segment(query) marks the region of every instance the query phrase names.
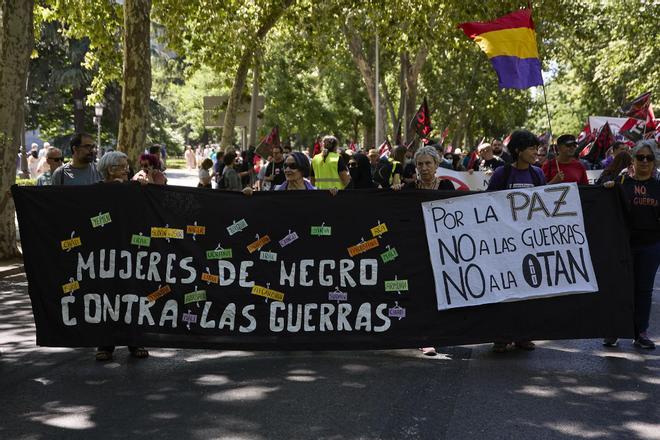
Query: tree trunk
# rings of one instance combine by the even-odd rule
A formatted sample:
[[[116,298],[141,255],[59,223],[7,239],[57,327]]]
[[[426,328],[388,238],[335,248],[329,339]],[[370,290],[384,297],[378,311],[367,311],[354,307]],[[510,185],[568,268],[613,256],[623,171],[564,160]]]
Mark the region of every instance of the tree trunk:
[[[256,147],[258,143],[257,138],[257,133],[258,111],[257,102],[259,94],[259,88],[260,62],[260,57],[256,54],[253,69],[253,83],[250,109],[249,132],[249,145]]]
[[[385,122],[382,116],[385,115],[384,102],[379,99],[380,105],[380,109],[376,109],[376,83],[375,74],[366,56],[362,39],[352,25],[348,19],[342,25],[342,31],[346,39],[351,56],[362,77],[364,83],[375,115],[378,110],[380,123],[378,129],[378,138],[384,140],[385,138]],[[372,138],[375,143],[375,134]]]
[[[74,88],[72,93],[74,102],[73,110],[74,114],[74,129],[76,133],[83,132],[85,125],[85,106],[86,92],[84,88]]]
[[[278,20],[294,0],[283,0],[281,6],[274,7],[264,18],[254,38],[249,40],[243,51],[235,77],[227,105],[222,133],[221,145],[223,149],[232,145],[234,137],[234,130],[238,106],[240,102],[241,95],[245,86],[248,69],[256,48],[263,40],[272,27],[276,24]]]
[[[410,130],[410,123],[418,108],[416,101],[417,99],[418,79],[425,62],[428,55],[428,48],[424,45],[418,51],[412,63],[407,52],[401,56],[402,67],[404,71],[405,85],[406,91],[404,120],[406,125],[405,138],[407,143],[411,141],[415,135],[414,131]]]
[[[2,61],[0,65],[0,206],[0,224],[0,259],[10,258],[20,255],[16,244],[15,211],[13,200],[8,198],[8,192],[11,185],[15,183],[16,173],[16,162],[19,145],[24,141],[20,139],[24,123],[24,107],[29,59],[33,44],[33,0],[0,0],[0,52]]]
[[[119,127],[118,150],[128,154],[130,163],[135,167],[139,154],[145,149],[147,133],[150,125],[150,114],[149,110],[151,85],[150,34],[150,24],[151,0],[125,0],[124,5],[124,24],[123,75],[122,102]]]

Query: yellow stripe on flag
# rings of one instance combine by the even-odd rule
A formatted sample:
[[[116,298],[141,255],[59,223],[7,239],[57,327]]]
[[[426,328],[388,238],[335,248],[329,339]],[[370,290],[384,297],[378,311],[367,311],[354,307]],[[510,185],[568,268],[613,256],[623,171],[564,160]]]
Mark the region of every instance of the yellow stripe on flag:
[[[525,27],[501,30],[487,32],[476,36],[474,40],[486,54],[490,58],[497,56],[515,56],[521,58],[539,58],[536,40],[536,35],[533,29]]]

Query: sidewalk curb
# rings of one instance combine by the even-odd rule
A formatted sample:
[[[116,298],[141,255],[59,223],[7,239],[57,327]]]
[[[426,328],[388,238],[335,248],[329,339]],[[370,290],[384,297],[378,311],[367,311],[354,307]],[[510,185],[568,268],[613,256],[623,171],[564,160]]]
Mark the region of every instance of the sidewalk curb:
[[[0,279],[10,276],[18,274],[24,273],[24,264],[20,263],[21,264],[17,264],[0,269]]]

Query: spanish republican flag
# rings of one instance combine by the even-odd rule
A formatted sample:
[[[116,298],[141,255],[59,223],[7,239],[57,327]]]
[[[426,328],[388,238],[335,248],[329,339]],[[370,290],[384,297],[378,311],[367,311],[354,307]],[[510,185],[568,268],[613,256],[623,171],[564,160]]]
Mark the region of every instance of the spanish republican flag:
[[[535,27],[529,9],[522,9],[488,22],[473,22],[463,23],[458,26],[469,38],[473,39],[486,54],[490,60],[498,76],[500,88],[508,88],[523,89],[543,84],[541,69],[536,40]]]

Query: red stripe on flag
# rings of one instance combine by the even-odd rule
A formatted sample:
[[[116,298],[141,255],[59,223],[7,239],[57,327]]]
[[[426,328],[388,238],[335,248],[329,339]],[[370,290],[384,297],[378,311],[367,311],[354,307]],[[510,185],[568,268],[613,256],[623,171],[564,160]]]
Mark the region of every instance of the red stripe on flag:
[[[521,9],[491,21],[481,22],[468,22],[459,24],[458,26],[466,35],[472,39],[478,35],[488,32],[509,29],[525,27],[535,29],[530,9]]]

